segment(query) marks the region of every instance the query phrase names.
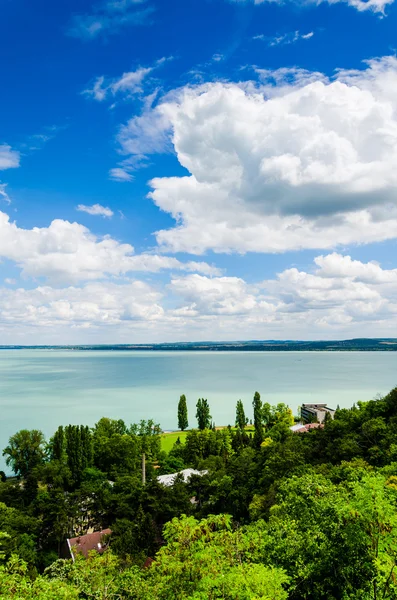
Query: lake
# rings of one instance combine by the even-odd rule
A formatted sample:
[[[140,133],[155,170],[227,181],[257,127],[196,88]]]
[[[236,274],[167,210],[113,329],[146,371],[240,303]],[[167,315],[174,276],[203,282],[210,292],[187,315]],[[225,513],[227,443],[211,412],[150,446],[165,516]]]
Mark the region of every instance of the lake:
[[[190,426],[195,426],[195,403],[199,397],[207,398],[210,404],[212,417],[217,425],[234,424],[236,400],[243,399],[247,416],[251,417],[251,403],[254,392],[258,389],[263,400],[271,403],[286,402],[295,411],[302,402],[327,402],[330,407],[348,407],[358,400],[367,400],[386,393],[397,384],[397,352],[201,352],[111,351],[1,350],[0,355],[0,399],[1,405],[0,450],[6,446],[9,436],[23,428],[40,428],[49,437],[60,424],[93,424],[103,416],[124,419],[127,423],[152,418],[165,429],[175,429],[177,425],[177,403],[182,392],[187,396]]]

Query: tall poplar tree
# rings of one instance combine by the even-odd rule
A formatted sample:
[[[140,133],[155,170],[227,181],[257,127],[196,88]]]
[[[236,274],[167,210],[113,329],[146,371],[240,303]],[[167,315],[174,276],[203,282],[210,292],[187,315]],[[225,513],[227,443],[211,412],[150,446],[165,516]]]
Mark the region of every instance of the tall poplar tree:
[[[180,397],[180,399],[178,405],[178,428],[182,431],[184,431],[188,426],[188,413],[187,406],[186,397],[183,393]]]
[[[211,420],[212,418],[210,412],[209,404],[207,399],[198,399],[196,406],[197,409],[196,414],[196,418],[198,422],[198,429],[202,430],[210,428],[211,424]]]
[[[262,416],[262,404],[259,392],[255,392],[253,401],[254,423],[255,430],[254,437],[254,445],[259,447],[263,441],[264,437],[263,433]]]
[[[86,468],[91,467],[93,463],[93,450],[92,435],[89,427],[85,426],[67,425],[64,430],[66,441],[67,464],[72,474],[75,483],[79,484],[82,478],[83,472]]]
[[[245,417],[244,407],[242,402],[241,399],[237,401],[236,410],[236,419],[235,423],[236,427],[242,431],[244,431],[245,427],[246,426],[248,422],[248,418]]]
[[[66,445],[65,434],[63,426],[59,426],[53,437],[51,441],[51,460],[57,460],[61,461],[65,458],[66,454]]]

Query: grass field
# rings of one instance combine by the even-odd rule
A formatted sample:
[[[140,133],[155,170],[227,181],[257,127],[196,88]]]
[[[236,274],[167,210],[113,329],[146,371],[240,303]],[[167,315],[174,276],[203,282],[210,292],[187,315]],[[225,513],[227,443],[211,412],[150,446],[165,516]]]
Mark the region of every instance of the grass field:
[[[178,431],[177,432],[167,433],[162,434],[161,439],[161,447],[163,451],[169,452],[172,448],[178,437],[179,437],[182,443],[184,443],[187,432],[186,431],[182,432]]]
[[[184,443],[187,434],[187,430],[183,432],[177,431],[176,432],[166,433],[162,434],[161,439],[161,449],[166,452],[169,452],[179,437],[182,443]],[[247,426],[246,430],[248,433],[254,431],[254,428],[251,426]],[[232,429],[234,430],[237,428],[233,427]]]

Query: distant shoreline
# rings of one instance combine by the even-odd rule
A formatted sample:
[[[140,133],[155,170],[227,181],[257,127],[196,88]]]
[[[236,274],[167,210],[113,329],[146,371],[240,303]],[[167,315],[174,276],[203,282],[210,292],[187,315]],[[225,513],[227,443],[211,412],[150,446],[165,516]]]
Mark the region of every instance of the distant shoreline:
[[[216,352],[225,351],[229,352],[270,351],[274,352],[287,351],[324,351],[328,352],[337,351],[361,352],[366,351],[392,352],[397,351],[397,338],[360,338],[351,340],[311,341],[288,340],[282,341],[270,340],[223,342],[192,342],[145,344],[126,344],[74,345],[0,345],[0,350],[58,350],[91,351],[174,351],[207,351]]]

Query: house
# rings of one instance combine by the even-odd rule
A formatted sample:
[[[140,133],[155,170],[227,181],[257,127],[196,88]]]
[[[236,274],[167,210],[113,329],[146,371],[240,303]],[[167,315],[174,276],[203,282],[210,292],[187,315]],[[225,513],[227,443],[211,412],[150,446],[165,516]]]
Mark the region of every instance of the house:
[[[301,418],[304,423],[311,423],[316,422],[321,424],[324,420],[327,413],[330,415],[333,420],[335,411],[335,410],[328,407],[327,404],[302,404],[301,409]]]
[[[192,475],[203,476],[209,472],[206,470],[200,471],[193,469],[189,468],[176,473],[163,475],[157,477],[157,480],[163,485],[168,487],[173,485],[175,480],[178,475],[182,475],[184,482],[187,483],[190,479]]]
[[[75,559],[75,554],[79,553],[87,558],[89,552],[94,550],[101,554],[107,549],[108,545],[106,537],[111,534],[111,529],[104,529],[104,530],[87,534],[72,538],[67,539],[67,558],[72,558],[73,562]]]

